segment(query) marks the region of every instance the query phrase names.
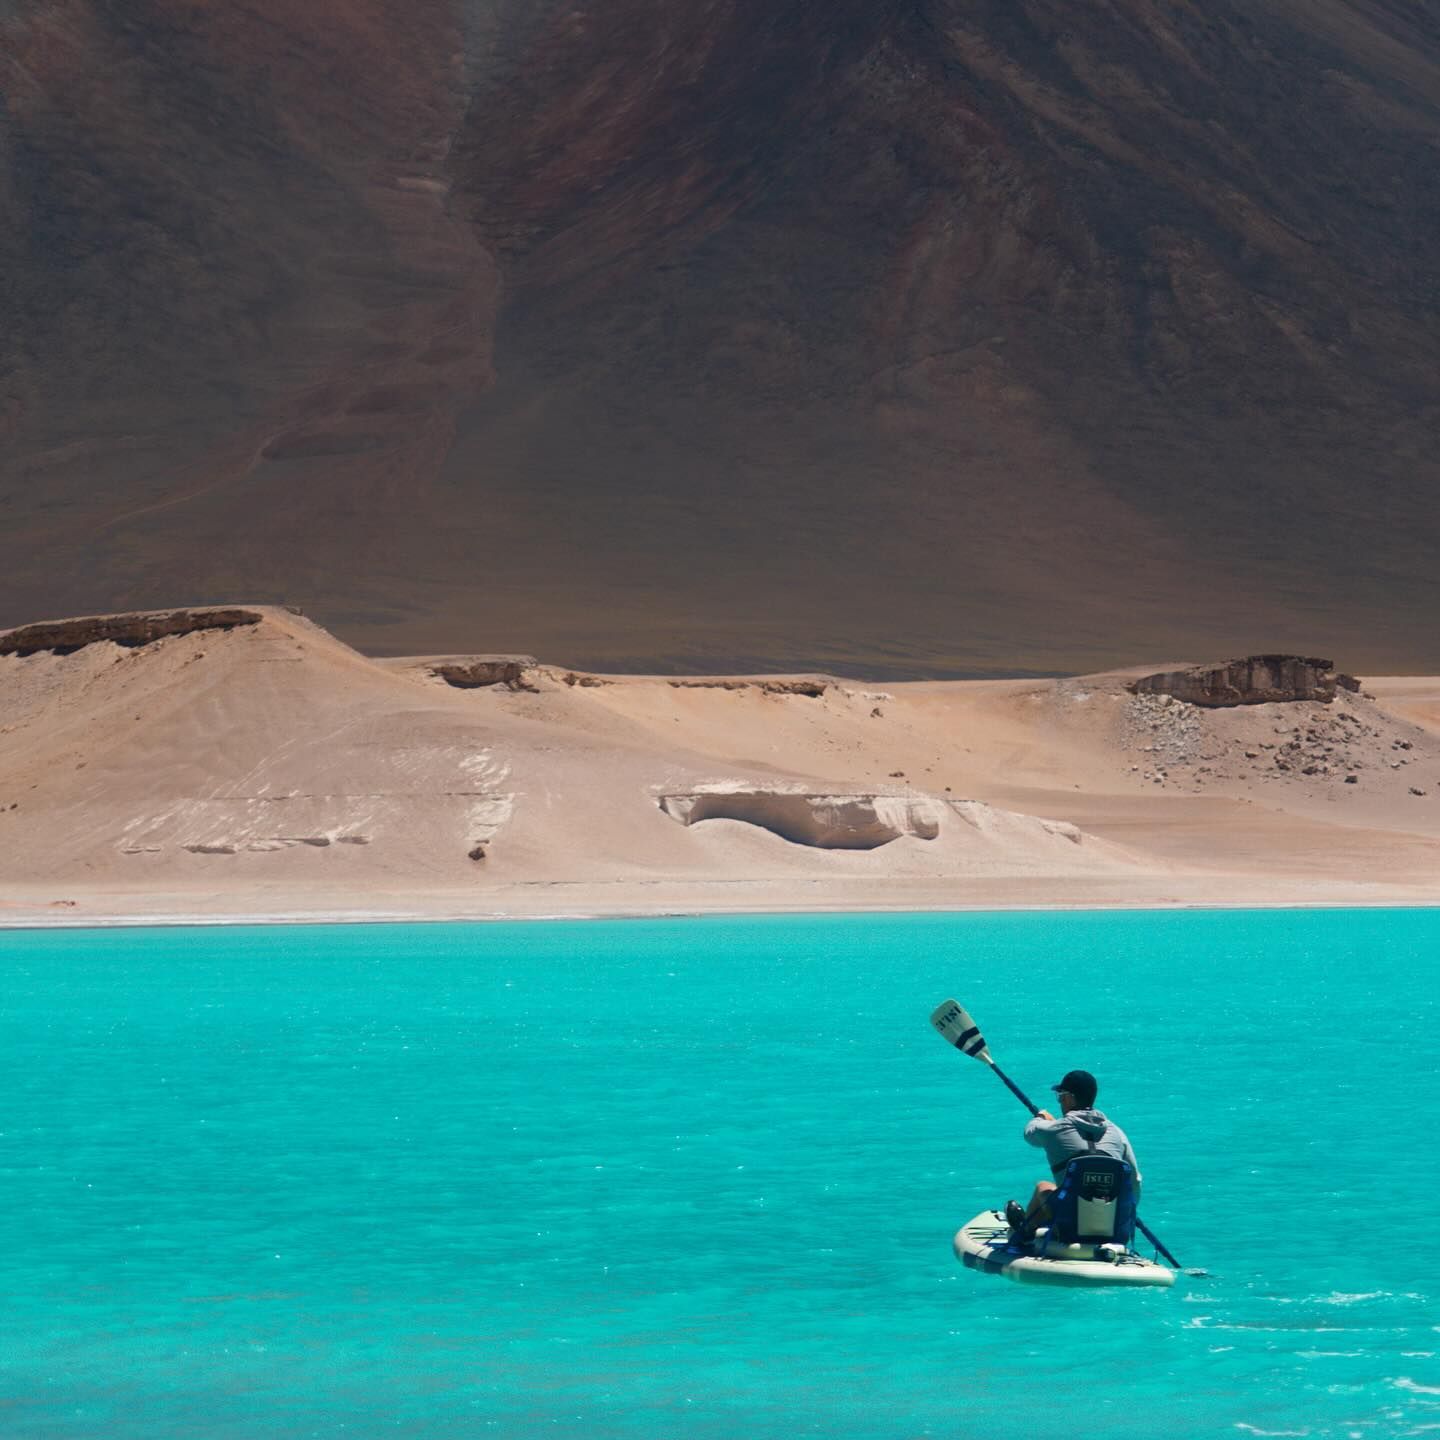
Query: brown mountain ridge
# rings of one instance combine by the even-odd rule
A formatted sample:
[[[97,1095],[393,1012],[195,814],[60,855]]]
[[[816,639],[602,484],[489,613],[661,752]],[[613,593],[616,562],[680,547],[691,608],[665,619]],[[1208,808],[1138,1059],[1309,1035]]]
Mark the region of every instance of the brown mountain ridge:
[[[0,9],[0,464],[2,623],[236,593],[296,602],[369,651],[525,650],[591,669],[820,668],[878,675],[1088,670],[1156,654],[1337,651],[1367,671],[1440,670],[1435,628],[1440,337],[1440,22],[1422,8],[1368,0],[1062,4],[1055,0],[759,0],[315,4],[15,0]]]

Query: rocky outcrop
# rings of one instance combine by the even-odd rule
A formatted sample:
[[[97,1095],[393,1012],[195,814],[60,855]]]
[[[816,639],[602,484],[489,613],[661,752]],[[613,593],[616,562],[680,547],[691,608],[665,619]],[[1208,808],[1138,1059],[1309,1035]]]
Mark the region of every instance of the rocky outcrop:
[[[1216,664],[1158,673],[1133,681],[1128,688],[1136,695],[1166,695],[1186,703],[1209,708],[1303,701],[1331,702],[1340,688],[1355,692],[1360,686],[1353,677],[1337,672],[1329,659],[1267,653]]]
[[[822,697],[830,687],[828,681],[806,678],[785,679],[693,678],[674,678],[668,681],[670,687],[684,689],[720,689],[730,691],[756,690],[763,694],[782,696]]]
[[[26,656],[46,652],[68,655],[92,644],[107,642],[128,648],[139,648],[168,637],[215,630],[227,630],[259,624],[263,616],[254,611],[236,608],[208,608],[114,614],[35,623],[0,633],[0,655]]]
[[[456,688],[471,689],[502,685],[512,690],[534,690],[534,686],[527,678],[527,672],[534,670],[538,664],[536,657],[520,655],[491,655],[460,658],[434,663],[429,666],[431,674]]]
[[[762,693],[772,695],[793,695],[808,698],[822,698],[829,687],[824,681],[798,679],[789,680],[761,681],[760,688]]]

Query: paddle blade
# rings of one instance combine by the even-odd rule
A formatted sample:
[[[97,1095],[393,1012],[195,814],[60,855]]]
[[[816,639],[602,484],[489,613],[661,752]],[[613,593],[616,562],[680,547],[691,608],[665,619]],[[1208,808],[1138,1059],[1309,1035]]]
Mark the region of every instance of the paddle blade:
[[[944,1002],[932,1013],[931,1022],[941,1037],[966,1054],[993,1065],[986,1043],[978,1027],[968,1012],[952,999]]]

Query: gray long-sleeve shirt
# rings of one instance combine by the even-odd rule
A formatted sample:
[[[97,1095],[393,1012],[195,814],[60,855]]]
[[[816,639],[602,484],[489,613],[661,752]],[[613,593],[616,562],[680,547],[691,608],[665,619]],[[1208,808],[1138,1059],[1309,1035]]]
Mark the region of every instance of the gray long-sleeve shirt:
[[[1091,1152],[1089,1141],[1094,1140],[1094,1152],[1120,1159],[1130,1165],[1134,1173],[1137,1199],[1140,1191],[1141,1175],[1133,1149],[1125,1133],[1096,1108],[1075,1110],[1054,1120],[1032,1119],[1025,1128],[1024,1137],[1027,1143],[1044,1149],[1053,1175],[1057,1179],[1071,1159]]]

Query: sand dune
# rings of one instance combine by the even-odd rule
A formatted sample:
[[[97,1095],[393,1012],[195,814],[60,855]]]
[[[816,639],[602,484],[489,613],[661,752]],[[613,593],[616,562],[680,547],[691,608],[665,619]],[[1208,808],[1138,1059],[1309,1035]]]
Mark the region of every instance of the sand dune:
[[[689,910],[1111,904],[1440,902],[1440,679],[1375,680],[1327,705],[1311,701],[1211,711],[1126,689],[1127,672],[1056,681],[931,682],[875,688],[821,676],[650,677],[584,675],[517,657],[454,656],[372,661],[296,614],[252,606],[227,623],[0,634],[0,917],[8,924],[151,916],[298,915],[476,916]]]

